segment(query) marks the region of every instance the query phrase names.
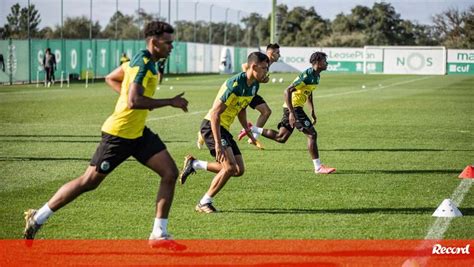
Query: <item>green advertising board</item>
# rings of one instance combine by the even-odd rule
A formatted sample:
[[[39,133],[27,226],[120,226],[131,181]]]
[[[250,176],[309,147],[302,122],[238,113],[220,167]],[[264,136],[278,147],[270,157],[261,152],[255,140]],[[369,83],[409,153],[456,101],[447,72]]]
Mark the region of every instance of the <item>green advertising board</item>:
[[[474,74],[474,64],[468,63],[448,63],[447,66],[447,74]]]

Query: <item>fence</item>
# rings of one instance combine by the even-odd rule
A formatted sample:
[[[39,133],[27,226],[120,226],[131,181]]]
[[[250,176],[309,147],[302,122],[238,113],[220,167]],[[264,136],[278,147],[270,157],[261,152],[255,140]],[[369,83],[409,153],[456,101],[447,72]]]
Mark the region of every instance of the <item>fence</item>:
[[[328,56],[328,71],[335,72],[410,74],[474,74],[474,50],[466,50],[446,49],[442,47],[368,47],[364,48],[280,47],[282,56],[279,62],[272,65],[271,71],[290,72],[302,71],[309,66],[309,57],[315,51],[324,51]],[[0,53],[4,55],[5,65],[5,70],[0,72],[0,83],[25,83],[38,80],[44,80],[44,74],[42,64],[45,49],[49,47],[56,57],[57,63],[56,77],[60,77],[62,71],[66,76],[84,79],[87,73],[90,77],[103,77],[119,65],[119,57],[125,52],[130,58],[138,51],[145,48],[144,40],[114,40],[88,39],[86,40],[22,40],[0,40]],[[173,50],[168,61],[167,73],[232,73],[240,71],[241,64],[245,62],[248,54],[258,49],[254,48],[237,47],[184,42],[175,42]]]
[[[11,83],[28,82],[45,79],[42,64],[45,49],[49,47],[56,57],[57,67],[54,75],[58,78],[62,71],[72,77],[85,78],[86,73],[95,77],[103,77],[119,65],[119,57],[125,52],[130,58],[138,51],[145,48],[145,41],[125,40],[104,40],[96,39],[92,40],[31,40],[31,44],[26,40],[0,40],[0,53],[4,55],[5,65],[5,71],[0,73],[0,83]],[[238,66],[246,60],[248,48],[232,47],[193,43],[175,42],[173,50],[168,61],[167,73],[216,73],[221,71],[232,72],[237,71],[229,62],[235,62]],[[222,66],[224,60],[227,67]],[[223,57],[223,51],[228,51]]]

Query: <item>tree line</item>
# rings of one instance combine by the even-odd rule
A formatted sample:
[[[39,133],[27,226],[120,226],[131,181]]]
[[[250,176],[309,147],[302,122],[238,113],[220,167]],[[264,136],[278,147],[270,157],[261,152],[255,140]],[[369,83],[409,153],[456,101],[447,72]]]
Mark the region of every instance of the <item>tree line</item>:
[[[425,25],[402,19],[400,15],[389,2],[374,3],[372,7],[358,5],[353,8],[349,14],[340,13],[332,20],[322,18],[313,7],[307,9],[303,7],[296,7],[290,10],[286,5],[278,5],[276,15],[278,43],[283,46],[318,47],[361,47],[365,45],[413,45],[434,46],[441,45],[451,48],[461,48],[472,49],[474,45],[474,4],[464,11],[448,9],[432,17],[433,25]],[[48,26],[40,29],[41,17],[34,4],[23,8],[17,3],[11,7],[6,24],[0,28],[0,36],[4,39],[23,39],[28,38],[28,20],[30,37],[34,38],[49,39],[59,38],[76,39],[98,38],[111,39],[140,39],[142,34],[139,29],[148,21],[155,19],[164,19],[155,14],[146,13],[142,8],[133,15],[127,15],[120,12],[115,13],[104,28],[96,21],[91,24],[86,16],[65,18],[63,25]],[[182,20],[175,22],[176,40],[191,42],[234,45],[235,46],[262,46],[270,42],[270,15],[264,17],[257,13],[253,13],[241,19],[241,24],[218,22],[201,21],[194,22]]]

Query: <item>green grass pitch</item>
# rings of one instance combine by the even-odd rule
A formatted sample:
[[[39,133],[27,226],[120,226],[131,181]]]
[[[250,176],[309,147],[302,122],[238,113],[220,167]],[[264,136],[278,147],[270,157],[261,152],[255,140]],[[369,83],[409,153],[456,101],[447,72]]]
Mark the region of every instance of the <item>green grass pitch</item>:
[[[296,131],[285,145],[260,138],[266,150],[260,151],[243,141],[239,143],[246,165],[245,176],[231,179],[215,200],[215,206],[223,212],[209,215],[199,214],[192,209],[208,188],[213,174],[201,171],[190,177],[185,186],[177,185],[175,197],[170,216],[169,231],[178,239],[423,239],[436,219],[431,215],[442,200],[451,196],[461,181],[457,177],[464,167],[474,163],[474,76],[422,76],[356,75],[323,73],[320,86],[314,93],[318,123],[316,127],[321,158],[324,163],[337,168],[334,175],[314,175],[304,135]],[[48,88],[26,85],[4,86],[0,89],[0,239],[21,239],[24,224],[22,214],[26,208],[40,208],[62,184],[82,174],[100,140],[100,127],[113,110],[117,96],[103,81],[96,81],[86,89],[83,84],[72,84],[70,88],[59,88],[58,84]],[[133,159],[129,159],[112,173],[97,190],[86,193],[51,217],[36,237],[43,239],[146,239],[151,231],[154,213],[154,203],[159,182],[159,177]],[[213,160],[207,150],[196,149],[196,133],[220,86],[228,76],[222,75],[201,75],[197,76],[171,76],[154,95],[159,98],[167,98],[184,91],[189,103],[189,113],[170,108],[161,108],[150,113],[147,125],[160,135],[180,168],[185,155],[191,153],[200,159]],[[464,216],[453,219],[444,235],[445,239],[474,239],[474,195],[472,189],[465,194],[460,209]],[[271,74],[272,78],[284,77],[284,82],[261,85],[260,93],[274,111],[265,127],[275,129],[282,115],[283,91],[297,74]],[[254,122],[258,112],[248,109],[247,115]],[[235,137],[240,129],[237,119],[231,130]]]

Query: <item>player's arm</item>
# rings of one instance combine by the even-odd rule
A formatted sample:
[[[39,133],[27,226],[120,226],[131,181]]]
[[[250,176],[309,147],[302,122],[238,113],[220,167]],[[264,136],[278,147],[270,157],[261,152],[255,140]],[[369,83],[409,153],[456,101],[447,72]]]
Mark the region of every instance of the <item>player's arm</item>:
[[[285,101],[287,108],[288,106],[289,112],[289,122],[291,127],[294,127],[296,120],[296,118],[294,108],[292,104],[292,95],[296,90],[296,89],[292,83],[284,92],[285,100]]]
[[[218,162],[222,162],[226,160],[224,150],[223,152],[221,140],[220,121],[220,115],[225,111],[227,107],[226,104],[219,99],[216,99],[214,103],[210,113],[211,123],[211,129],[212,131],[215,144],[216,155],[216,159]]]
[[[188,102],[185,98],[181,97],[185,94],[183,93],[179,94],[172,98],[166,99],[156,99],[144,96],[144,87],[140,84],[133,82],[130,86],[129,90],[128,105],[129,109],[147,109],[151,110],[167,106],[171,106],[176,108],[180,108],[187,113],[187,108]]]
[[[307,103],[309,110],[310,110],[313,121],[313,125],[315,125],[317,121],[317,119],[314,108],[313,97],[313,93],[311,92],[312,93],[308,96]]]
[[[120,65],[119,67],[115,69],[105,77],[105,80],[107,84],[110,87],[119,94],[120,94],[121,90],[121,84],[123,80],[124,76],[124,71]]]
[[[249,137],[253,144],[256,144],[256,140],[253,135],[249,128],[248,129],[247,119],[246,108],[243,108],[238,114],[238,118],[240,123],[245,130],[248,137]]]

